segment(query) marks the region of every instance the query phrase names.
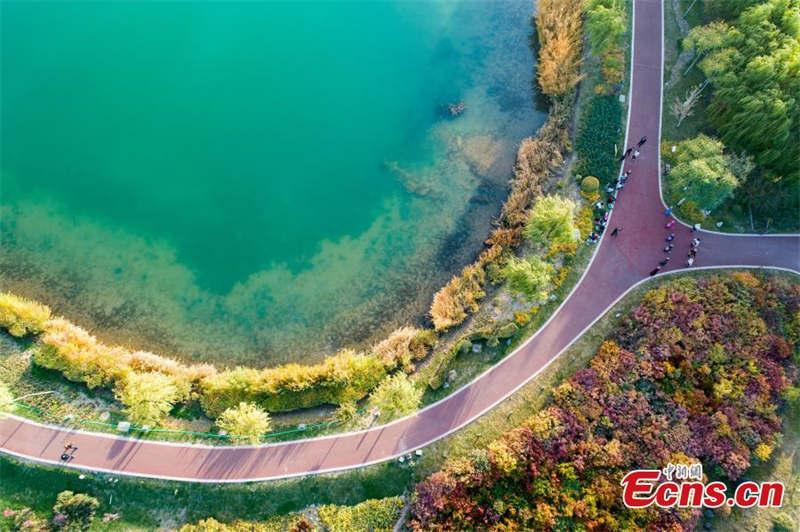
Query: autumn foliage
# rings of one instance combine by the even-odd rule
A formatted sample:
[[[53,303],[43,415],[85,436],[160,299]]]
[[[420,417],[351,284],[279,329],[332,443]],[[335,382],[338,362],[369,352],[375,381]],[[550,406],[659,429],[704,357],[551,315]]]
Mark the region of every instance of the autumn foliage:
[[[567,94],[580,80],[580,45],[582,37],[582,0],[543,0],[537,3],[536,27],[540,48],[537,70],[538,81],[543,93],[553,97],[548,118],[535,137],[524,138],[518,150],[510,192],[503,206],[498,227],[487,241],[488,246],[475,263],[466,267],[435,295],[429,312],[437,332],[460,324],[479,307],[477,303],[484,295],[485,267],[503,256],[506,251],[520,243],[523,229],[529,217],[531,206],[542,193],[541,183],[549,174],[563,163],[563,154],[570,149],[569,133],[570,103],[560,96]]]
[[[434,296],[430,312],[436,330],[443,330],[463,322],[469,313],[475,312],[478,308],[478,302],[485,294],[482,287],[486,277],[483,267],[477,263],[464,268],[460,275],[454,276],[449,283],[437,292]]]
[[[483,288],[486,278],[485,267],[503,256],[505,252],[520,244],[524,227],[530,216],[532,206],[542,194],[541,183],[549,174],[563,162],[563,153],[569,149],[569,133],[568,124],[570,113],[569,105],[556,101],[552,106],[547,120],[535,137],[524,139],[519,148],[509,195],[502,209],[498,227],[490,236],[486,243],[490,246],[483,251],[475,263],[466,267],[435,295],[429,312],[436,330],[440,331],[461,324],[469,314],[477,311],[479,300],[485,295]]]
[[[543,93],[553,97],[567,94],[580,80],[582,25],[582,8],[583,0],[539,0],[537,4],[536,25],[540,48],[537,66],[537,79]]]
[[[130,350],[123,347],[106,345],[87,331],[62,318],[50,318],[50,310],[45,306],[8,294],[0,296],[0,325],[16,335],[39,334],[33,360],[36,365],[59,372],[71,381],[80,382],[92,389],[99,387],[111,389],[123,404],[130,419],[139,424],[157,424],[175,405],[197,399],[207,415],[214,417],[242,402],[252,403],[266,410],[275,412],[326,404],[339,404],[364,398],[388,373],[398,369],[413,370],[413,362],[424,357],[437,338],[433,332],[406,327],[399,329],[373,347],[373,352],[359,353],[346,349],[314,365],[291,364],[263,369],[239,367],[220,371],[208,364],[187,365],[177,360],[147,352]]]
[[[638,468],[657,469],[668,463],[702,462],[708,478],[738,481],[755,460],[765,460],[781,437],[780,398],[798,379],[798,349],[800,345],[800,285],[783,280],[763,280],[745,272],[726,276],[676,280],[648,292],[587,365],[552,392],[552,404],[488,446],[466,458],[451,459],[442,470],[425,479],[416,488],[410,523],[412,530],[691,530],[696,526],[700,510],[667,511],[655,508],[633,511],[621,505],[620,480],[625,472]]]

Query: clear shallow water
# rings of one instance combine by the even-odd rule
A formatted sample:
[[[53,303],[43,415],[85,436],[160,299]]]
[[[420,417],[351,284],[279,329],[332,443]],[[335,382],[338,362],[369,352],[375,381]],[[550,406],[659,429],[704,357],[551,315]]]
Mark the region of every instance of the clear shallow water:
[[[3,3],[2,25],[2,250],[0,280],[6,288],[44,301],[109,340],[189,358],[229,362],[275,363],[290,360],[314,361],[339,346],[366,341],[398,325],[419,320],[435,290],[476,253],[500,204],[518,140],[533,133],[544,118],[532,108],[532,56],[528,45],[530,2],[386,2],[147,3]],[[465,100],[468,111],[454,119],[442,115],[440,105]]]

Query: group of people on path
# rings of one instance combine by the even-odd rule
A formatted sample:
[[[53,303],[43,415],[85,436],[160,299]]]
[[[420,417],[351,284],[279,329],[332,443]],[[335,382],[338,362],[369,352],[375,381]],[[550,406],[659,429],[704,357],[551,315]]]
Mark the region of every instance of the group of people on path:
[[[632,170],[628,169],[617,178],[613,179],[605,189],[607,196],[605,202],[598,200],[594,205],[594,223],[593,230],[585,241],[589,244],[596,243],[605,230],[612,210],[614,206],[620,191],[624,188],[632,174]],[[620,160],[620,163],[630,156],[634,160],[640,156],[639,148],[647,141],[647,137],[643,136],[639,141],[635,149],[632,147],[627,149]],[[623,227],[619,226],[613,229],[611,233],[612,238],[618,236]]]
[[[674,232],[670,232],[665,239],[666,245],[662,251],[668,255],[651,271],[649,275],[654,276],[665,266],[671,261],[669,255],[674,248],[673,242],[676,236]],[[690,249],[688,253],[686,266],[691,267],[694,263],[697,254],[697,250],[700,244],[700,238],[695,236],[690,243]],[[673,228],[677,223],[674,218],[671,218],[665,225],[665,229],[669,230]],[[695,224],[690,228],[693,233],[700,230],[700,224]],[[665,216],[671,217],[672,211],[672,207],[668,207],[665,211]]]
[[[590,244],[598,241],[605,230],[618,195],[620,190],[624,188],[632,173],[632,169],[627,169],[617,178],[612,181],[606,188],[607,197],[605,202],[597,201],[594,206],[594,225],[593,230],[585,241]],[[669,218],[664,227],[669,232],[665,239],[666,245],[662,251],[667,254],[664,259],[659,262],[649,275],[653,276],[660,272],[671,260],[670,254],[674,248],[674,241],[676,236],[672,229],[677,225],[677,221],[672,217],[672,207],[667,207],[664,214]],[[618,161],[622,163],[629,158],[634,161],[640,157],[640,149],[647,141],[647,136],[643,136],[635,146],[628,147]],[[691,241],[686,263],[686,267],[693,266],[701,240],[696,236]],[[611,237],[617,237],[622,230],[623,226],[616,226],[611,232]],[[693,233],[700,230],[700,224],[695,224],[690,228]]]

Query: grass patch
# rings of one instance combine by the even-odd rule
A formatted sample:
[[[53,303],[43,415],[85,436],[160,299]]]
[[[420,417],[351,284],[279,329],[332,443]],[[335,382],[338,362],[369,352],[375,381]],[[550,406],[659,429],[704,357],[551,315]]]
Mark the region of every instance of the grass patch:
[[[77,471],[47,466],[36,466],[0,455],[0,508],[30,507],[43,517],[49,517],[57,494],[64,490],[87,493],[98,498],[102,505],[97,513],[116,512],[121,514],[120,520],[108,525],[94,524],[93,530],[152,530],[159,527],[169,528],[211,517],[223,522],[236,520],[260,521],[272,516],[301,510],[312,504],[352,505],[367,499],[381,498],[402,494],[410,484],[412,477],[411,469],[390,463],[333,475],[319,475],[290,480],[240,484],[207,484],[158,481]]]

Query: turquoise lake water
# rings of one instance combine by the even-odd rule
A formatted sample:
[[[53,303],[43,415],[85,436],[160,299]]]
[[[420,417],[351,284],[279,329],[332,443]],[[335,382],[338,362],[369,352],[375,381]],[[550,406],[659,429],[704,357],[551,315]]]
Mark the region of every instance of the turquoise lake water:
[[[366,344],[399,325],[419,323],[435,290],[478,252],[501,203],[519,139],[534,133],[544,118],[533,106],[533,59],[529,45],[531,2],[324,2],[71,2],[2,3],[2,250],[0,280],[4,288],[38,299],[107,340],[175,356],[234,364],[317,360],[343,346]],[[450,118],[440,107],[461,100],[467,105],[464,114]]]

